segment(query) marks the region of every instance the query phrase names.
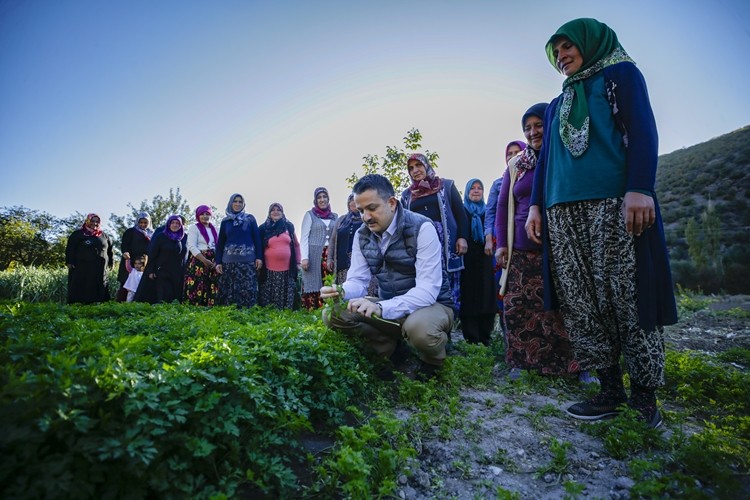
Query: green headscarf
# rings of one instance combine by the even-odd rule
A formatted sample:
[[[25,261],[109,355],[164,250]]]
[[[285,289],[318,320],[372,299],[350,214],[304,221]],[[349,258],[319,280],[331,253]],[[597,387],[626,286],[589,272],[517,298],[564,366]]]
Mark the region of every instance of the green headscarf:
[[[561,38],[567,38],[577,47],[583,57],[583,63],[580,69],[563,82],[563,97],[560,109],[560,134],[562,141],[571,154],[575,157],[582,155],[587,149],[589,132],[589,113],[583,81],[608,66],[625,61],[634,62],[623,49],[618,40],[615,32],[605,24],[591,18],[580,18],[568,22],[559,28],[550,38],[545,47],[549,62],[557,69],[556,58],[553,53],[554,45]]]

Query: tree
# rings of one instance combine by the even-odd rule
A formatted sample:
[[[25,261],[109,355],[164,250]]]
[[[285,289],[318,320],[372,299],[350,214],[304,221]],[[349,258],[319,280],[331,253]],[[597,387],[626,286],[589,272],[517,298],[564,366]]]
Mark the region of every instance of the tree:
[[[397,195],[411,184],[407,171],[407,160],[410,153],[421,151],[422,136],[418,129],[412,128],[403,139],[405,147],[386,146],[386,154],[382,157],[377,155],[369,154],[363,157],[364,162],[362,166],[364,171],[363,175],[378,173],[387,177],[392,184]],[[438,153],[423,151],[433,167],[437,168]],[[356,183],[360,176],[354,173],[346,180],[350,188]]]
[[[4,270],[13,265],[38,266],[63,265],[64,259],[65,243],[70,232],[69,222],[75,215],[63,220],[48,213],[31,209],[21,206],[0,208],[0,270]],[[79,217],[77,227],[82,223],[83,218]]]
[[[160,195],[155,196],[150,203],[144,199],[137,208],[130,203],[127,205],[131,211],[130,213],[122,216],[111,213],[109,222],[113,232],[111,235],[115,248],[119,249],[122,235],[126,229],[134,226],[140,213],[146,211],[151,217],[152,223],[155,228],[165,224],[169,216],[174,215],[181,215],[188,222],[193,220],[193,216],[192,211],[188,203],[183,199],[179,187],[175,189],[170,188],[168,196],[166,198]]]
[[[710,198],[706,210],[702,213],[699,221],[693,218],[687,221],[685,236],[691,260],[699,271],[710,269],[722,278],[723,273],[723,261],[720,253],[721,245],[721,221]]]

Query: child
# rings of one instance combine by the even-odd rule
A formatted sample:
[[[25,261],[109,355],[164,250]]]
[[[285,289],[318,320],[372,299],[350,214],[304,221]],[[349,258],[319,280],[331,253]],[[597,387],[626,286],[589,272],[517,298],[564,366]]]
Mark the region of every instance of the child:
[[[142,255],[135,258],[133,262],[133,266],[130,265],[130,259],[125,261],[126,269],[129,273],[128,277],[123,286],[123,288],[127,290],[127,295],[126,302],[132,302],[141,279],[148,259],[147,255]]]

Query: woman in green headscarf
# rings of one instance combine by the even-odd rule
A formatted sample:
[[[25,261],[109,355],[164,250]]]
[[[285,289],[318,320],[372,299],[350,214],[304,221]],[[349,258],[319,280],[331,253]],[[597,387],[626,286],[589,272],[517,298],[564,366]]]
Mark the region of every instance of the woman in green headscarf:
[[[550,132],[545,134],[536,170],[526,231],[530,239],[545,245],[545,306],[561,309],[581,369],[597,369],[602,390],[590,400],[571,405],[567,414],[579,419],[596,420],[616,413],[620,405],[627,402],[653,428],[663,422],[656,403],[655,390],[664,383],[664,344],[661,326],[676,322],[676,309],[662,224],[654,189],[658,150],[658,135],[643,76],[620,44],[614,30],[594,19],[577,19],[564,24],[546,43],[546,53],[552,65],[566,77],[561,95],[550,103],[543,120]],[[620,360],[621,355],[630,376],[631,396],[626,397]]]

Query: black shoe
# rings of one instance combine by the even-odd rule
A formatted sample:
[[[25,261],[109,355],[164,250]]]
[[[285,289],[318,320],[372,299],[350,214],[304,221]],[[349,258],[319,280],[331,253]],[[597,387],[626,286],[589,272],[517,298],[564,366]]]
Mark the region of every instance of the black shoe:
[[[641,420],[647,424],[650,429],[656,429],[660,427],[663,423],[663,418],[658,408],[656,408],[654,412],[650,415],[642,414],[639,420]]]
[[[618,407],[626,402],[625,398],[609,398],[599,394],[590,400],[577,403],[566,409],[567,414],[574,418],[584,420],[599,420],[619,413]]]

